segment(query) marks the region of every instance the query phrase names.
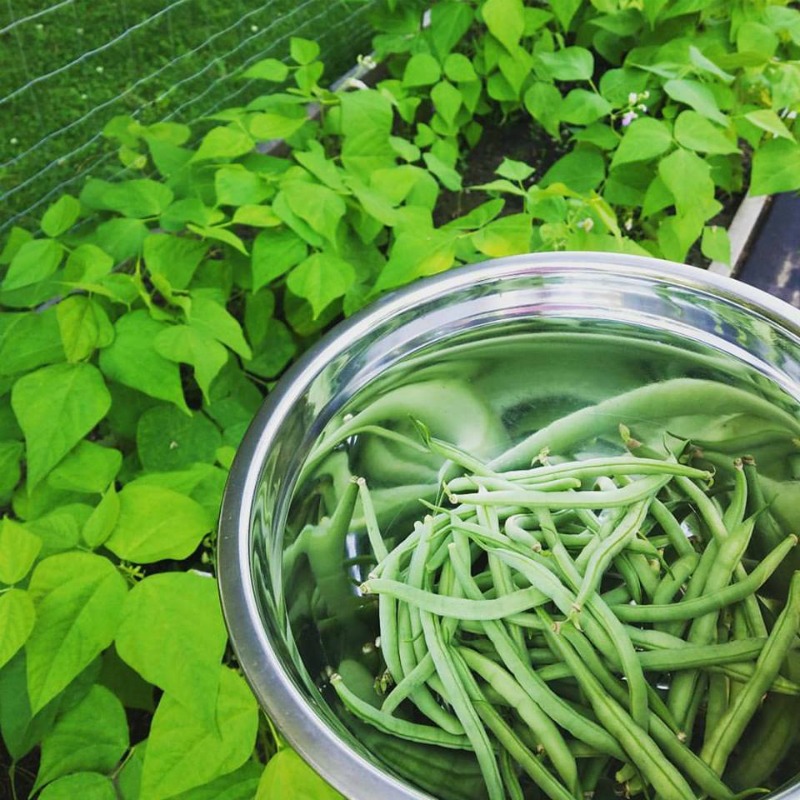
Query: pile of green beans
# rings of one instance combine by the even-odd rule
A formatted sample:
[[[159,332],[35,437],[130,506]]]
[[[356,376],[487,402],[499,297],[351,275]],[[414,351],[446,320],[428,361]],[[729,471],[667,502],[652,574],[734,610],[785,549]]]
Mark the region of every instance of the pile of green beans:
[[[677,453],[651,451],[627,437],[628,454],[575,460],[542,455],[530,469],[510,469],[483,461],[423,431],[426,448],[445,461],[440,495],[407,536],[386,546],[366,481],[357,479],[342,495],[331,519],[334,527],[345,531],[358,514],[369,538],[375,564],[360,589],[362,607],[375,604],[379,623],[380,672],[366,676],[342,663],[329,679],[342,705],[362,723],[400,740],[474,754],[488,800],[542,797],[579,800],[610,786],[625,795],[687,800],[699,797],[727,800],[764,785],[796,735],[800,675],[800,571],[790,574],[779,597],[765,590],[799,539],[780,532],[758,487],[754,463],[733,458],[725,479],[693,461],[690,446]],[[749,543],[756,528],[770,531],[768,550],[755,560]],[[340,583],[329,591],[331,608],[347,593]]]

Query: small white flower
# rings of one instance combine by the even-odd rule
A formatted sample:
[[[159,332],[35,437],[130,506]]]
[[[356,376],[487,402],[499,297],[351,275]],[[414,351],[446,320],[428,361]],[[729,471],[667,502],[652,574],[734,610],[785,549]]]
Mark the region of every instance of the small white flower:
[[[786,116],[787,119],[792,120],[796,119],[798,115],[797,111],[791,110]]]
[[[628,217],[624,222],[624,226],[627,231],[631,230],[633,226],[633,219],[632,217]]]
[[[79,27],[75,29],[77,34],[81,35],[84,33],[84,29],[83,27]]]
[[[250,30],[255,33],[256,32],[260,29],[259,28],[257,25],[254,24],[250,26]]]
[[[16,137],[12,137],[10,140],[10,144],[13,146],[16,146],[19,142],[19,141]]]
[[[588,217],[581,220],[577,223],[577,227],[582,229],[588,232],[592,230],[594,226],[594,220]]]
[[[626,127],[632,123],[638,116],[636,112],[631,110],[625,113],[621,120],[622,127]]]
[[[377,63],[373,57],[369,55],[364,56],[358,56],[357,63],[368,70],[376,69]]]
[[[628,100],[629,104],[634,105],[632,104],[638,103],[637,102],[639,98],[638,94],[634,92],[630,92],[628,96]]]
[[[637,110],[643,113],[647,113],[648,109],[647,105],[643,104],[639,104],[637,107]]]
[[[38,31],[43,31],[44,29],[44,25],[41,23],[37,23],[36,26],[35,26]]]
[[[650,91],[646,90],[640,95],[641,99],[645,100],[649,99],[650,95]]]
[[[348,89],[354,89],[365,90],[369,88],[367,84],[363,81],[359,79],[355,78],[349,78],[346,82],[343,88]]]
[[[104,71],[104,67],[102,66],[97,66],[96,68],[96,72],[99,74],[103,73]]]
[[[84,93],[81,94],[81,99],[83,100],[87,100],[88,98],[88,94]]]

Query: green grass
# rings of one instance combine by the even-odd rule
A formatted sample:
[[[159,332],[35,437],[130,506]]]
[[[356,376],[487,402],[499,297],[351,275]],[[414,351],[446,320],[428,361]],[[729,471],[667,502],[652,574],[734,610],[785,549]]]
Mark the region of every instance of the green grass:
[[[359,0],[267,0],[260,5],[236,0],[140,0],[97,3],[75,0],[30,21],[17,22],[41,11],[41,3],[36,0],[11,0],[0,9],[0,49],[6,53],[0,79],[0,232],[13,222],[29,226],[40,215],[42,205],[63,190],[77,193],[88,175],[113,173],[121,166],[100,135],[105,124],[116,115],[133,114],[147,123],[166,118],[187,122],[247,99],[262,91],[237,78],[247,64],[267,56],[284,57],[292,35],[315,39],[321,45],[331,80],[351,66],[354,57],[368,48],[368,30],[362,19],[368,4]]]

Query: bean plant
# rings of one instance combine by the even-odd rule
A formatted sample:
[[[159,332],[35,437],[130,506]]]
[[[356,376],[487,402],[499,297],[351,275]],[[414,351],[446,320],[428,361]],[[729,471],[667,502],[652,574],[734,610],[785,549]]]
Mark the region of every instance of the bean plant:
[[[265,89],[259,99],[190,125],[114,118],[103,131],[125,170],[120,178],[99,175],[51,204],[35,229],[13,228],[0,248],[0,724],[11,797],[147,799],[338,797],[291,752],[258,709],[227,642],[215,581],[215,525],[227,470],[252,415],[289,363],[334,323],[394,288],[465,263],[531,251],[581,249],[649,254],[680,261],[730,260],[730,244],[719,214],[746,194],[769,194],[800,189],[800,148],[795,133],[800,97],[800,12],[785,2],[710,0],[463,0],[380,0],[373,9],[374,52],[362,59],[362,74],[331,90],[317,43],[295,37],[286,60],[259,60],[244,75]],[[489,165],[491,180],[469,181],[482,143],[513,125],[536,143],[526,158],[509,156]]]

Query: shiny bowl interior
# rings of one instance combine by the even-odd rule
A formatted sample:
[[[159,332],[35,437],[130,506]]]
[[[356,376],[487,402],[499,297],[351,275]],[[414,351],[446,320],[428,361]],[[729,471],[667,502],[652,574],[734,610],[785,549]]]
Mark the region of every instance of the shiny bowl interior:
[[[589,253],[562,253],[514,257],[458,269],[390,295],[331,331],[286,374],[268,398],[245,437],[232,468],[222,508],[219,543],[219,574],[224,612],[238,660],[263,707],[297,751],[336,788],[352,799],[412,800],[431,796],[384,766],[337,713],[324,686],[327,666],[368,643],[370,623],[326,633],[303,610],[309,602],[310,585],[285,574],[286,560],[313,483],[320,443],[332,426],[401,387],[444,380],[454,370],[468,370],[478,396],[489,372],[507,386],[503,397],[485,396],[485,407],[501,417],[502,434],[513,444],[538,418],[514,398],[517,385],[545,381],[553,411],[578,408],[608,396],[610,386],[633,386],[647,374],[652,381],[689,374],[750,386],[795,416],[800,405],[800,312],[760,291],[697,269],[647,258]],[[443,438],[465,427],[445,413],[433,420]],[[465,443],[493,458],[492,443],[467,434]],[[347,544],[355,564],[364,542],[356,536]],[[800,798],[800,789],[789,786],[773,796]],[[576,350],[568,345],[572,340],[590,343]],[[439,399],[445,408],[449,397],[444,389]]]

